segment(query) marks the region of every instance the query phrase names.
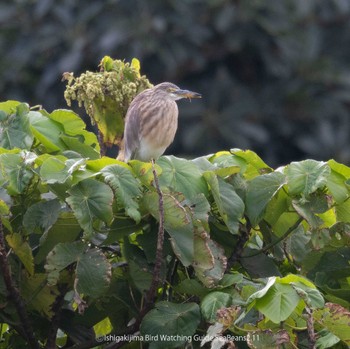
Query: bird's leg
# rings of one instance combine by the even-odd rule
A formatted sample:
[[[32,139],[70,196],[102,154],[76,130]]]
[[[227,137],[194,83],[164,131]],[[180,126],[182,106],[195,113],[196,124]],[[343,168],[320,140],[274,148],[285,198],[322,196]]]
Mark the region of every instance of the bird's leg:
[[[154,179],[154,185],[157,191],[158,196],[159,200],[159,224],[157,242],[156,256],[154,269],[153,276],[150,289],[148,291],[146,297],[146,302],[148,303],[153,302],[156,295],[156,291],[159,284],[161,267],[162,263],[163,255],[164,233],[164,211],[163,194],[160,188],[159,183],[158,176],[156,171],[154,158],[152,161],[152,168]]]

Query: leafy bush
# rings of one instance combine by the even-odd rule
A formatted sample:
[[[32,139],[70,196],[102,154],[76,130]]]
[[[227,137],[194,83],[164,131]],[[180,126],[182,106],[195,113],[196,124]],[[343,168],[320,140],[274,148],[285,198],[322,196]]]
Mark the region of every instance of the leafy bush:
[[[118,347],[130,341],[130,347],[138,346],[137,341],[148,342],[150,348],[175,348],[187,345],[197,348],[202,344],[216,349],[231,341],[238,348],[344,348],[350,344],[349,326],[350,272],[349,266],[350,196],[349,188],[350,168],[333,160],[326,161],[304,160],[274,170],[252,151],[233,149],[190,160],[169,156],[160,157],[155,166],[163,199],[166,237],[163,248],[157,247],[159,211],[159,194],[154,186],[152,164],[132,160],[128,164],[100,155],[98,140],[94,134],[85,130],[85,123],[72,111],[60,109],[49,113],[42,109],[37,110],[17,101],[8,101],[0,104],[0,263],[1,267],[0,288],[1,345],[5,348],[54,348],[59,345],[67,348]],[[154,281],[154,269],[158,252],[162,252],[159,284]]]

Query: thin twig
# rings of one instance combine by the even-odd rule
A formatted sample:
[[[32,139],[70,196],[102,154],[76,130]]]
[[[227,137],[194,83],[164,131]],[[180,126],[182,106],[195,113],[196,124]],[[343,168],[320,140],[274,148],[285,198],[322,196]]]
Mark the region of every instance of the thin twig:
[[[262,253],[264,253],[270,249],[289,236],[300,224],[303,220],[302,216],[301,218],[300,216],[297,221],[290,227],[288,229],[283,235],[274,241],[267,245],[263,248],[252,254],[244,256],[241,256],[241,258],[248,258],[253,257]]]
[[[164,209],[163,194],[160,188],[159,183],[158,176],[155,167],[155,163],[152,158],[152,168],[154,179],[154,184],[157,191],[158,196],[159,200],[159,222],[157,243],[156,256],[155,263],[152,280],[150,288],[147,293],[146,298],[146,303],[152,303],[156,295],[156,291],[159,284],[160,278],[160,274],[163,256],[164,232]]]
[[[247,222],[245,226],[241,224],[239,231],[240,231],[240,235],[234,251],[230,257],[229,257],[227,262],[226,271],[229,271],[234,264],[235,263],[240,259],[243,252],[244,246],[247,241],[248,241],[251,228],[250,222],[247,217],[246,220]]]
[[[309,344],[309,348],[312,349],[316,349],[316,336],[314,326],[314,320],[312,314],[312,309],[307,306],[305,308],[307,315],[307,328],[309,336],[308,338]]]
[[[0,219],[0,266],[8,294],[8,298],[11,299],[15,306],[17,313],[18,313],[25,338],[32,349],[39,349],[39,345],[34,336],[34,332],[33,328],[26,311],[25,304],[23,300],[17,287],[16,287],[12,277],[8,260],[5,245],[4,234],[2,222]]]

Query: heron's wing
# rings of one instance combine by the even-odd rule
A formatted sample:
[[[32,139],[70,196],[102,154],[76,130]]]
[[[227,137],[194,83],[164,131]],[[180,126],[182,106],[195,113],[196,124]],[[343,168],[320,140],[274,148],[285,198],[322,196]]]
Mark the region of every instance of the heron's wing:
[[[137,108],[137,103],[131,103],[126,116],[125,132],[124,137],[124,146],[125,162],[126,162],[133,158],[139,147],[140,143],[139,135],[140,125],[140,117],[139,113],[140,111],[138,107]]]

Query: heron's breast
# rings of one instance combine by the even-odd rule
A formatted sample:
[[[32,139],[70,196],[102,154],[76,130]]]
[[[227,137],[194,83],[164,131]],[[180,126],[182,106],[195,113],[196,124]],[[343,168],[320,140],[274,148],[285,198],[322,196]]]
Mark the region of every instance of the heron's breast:
[[[163,151],[173,142],[176,132],[178,124],[178,110],[177,106],[175,102],[171,101],[171,103],[167,103],[164,105],[158,105],[158,108],[156,108],[143,121],[141,128],[142,139],[155,148],[163,149]]]

